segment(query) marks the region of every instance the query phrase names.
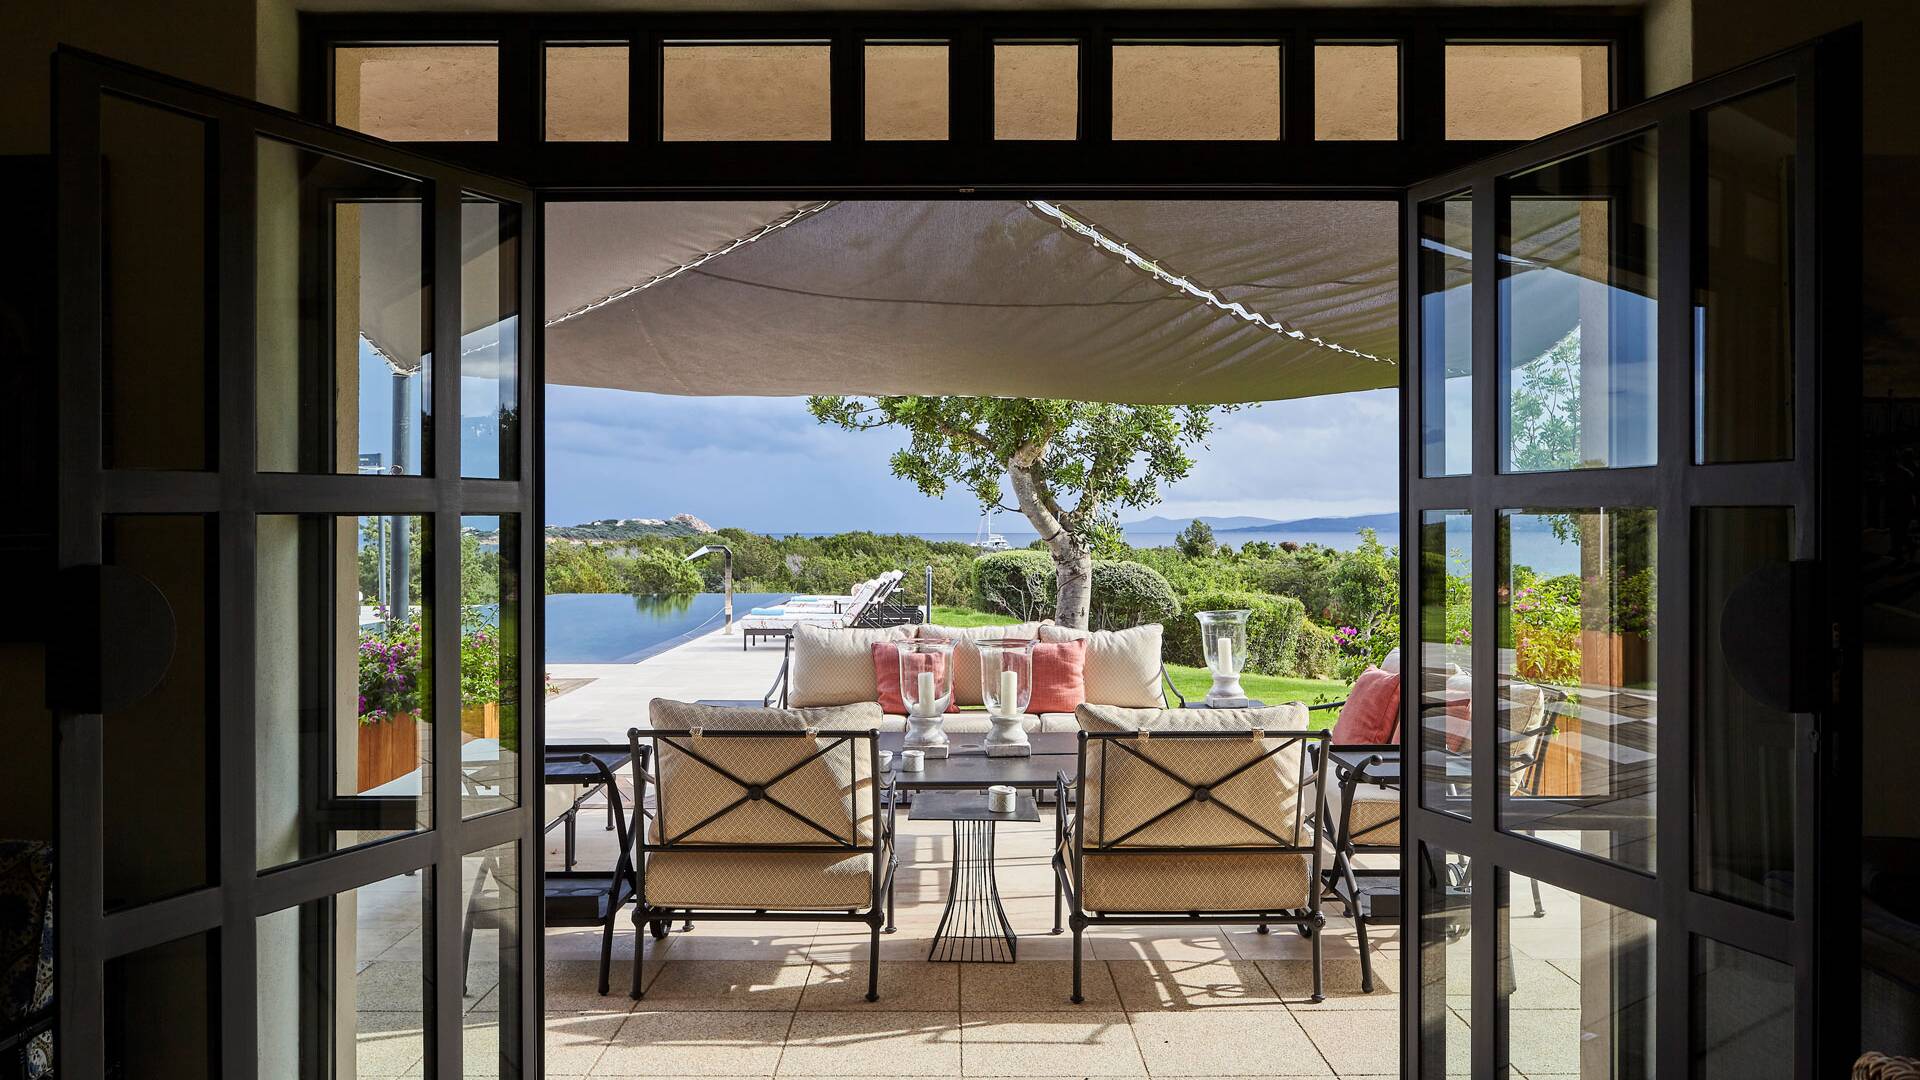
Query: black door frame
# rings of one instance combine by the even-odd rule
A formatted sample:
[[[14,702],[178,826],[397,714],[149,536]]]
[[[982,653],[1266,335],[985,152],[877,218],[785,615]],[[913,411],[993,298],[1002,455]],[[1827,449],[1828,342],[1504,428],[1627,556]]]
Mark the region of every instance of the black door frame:
[[[523,388],[543,385],[535,278],[538,229],[531,189],[272,108],[64,47],[54,60],[55,157],[59,180],[58,566],[69,572],[102,562],[102,521],[115,514],[191,514],[208,519],[215,566],[209,620],[217,627],[208,721],[215,724],[208,813],[219,823],[209,851],[211,885],[108,914],[103,906],[103,729],[99,689],[103,653],[117,627],[102,627],[97,604],[68,604],[82,623],[49,662],[85,676],[57,690],[57,1051],[62,1076],[98,1077],[106,1065],[106,966],[112,959],[178,939],[208,933],[213,945],[210,1053],[221,1076],[251,1080],[257,1073],[256,918],[413,871],[431,871],[434,883],[424,1023],[433,1076],[455,1080],[462,1072],[462,858],[492,846],[517,843],[523,866],[539,866],[541,785],[536,755],[518,754],[519,807],[463,817],[458,720],[433,725],[432,828],[262,872],[256,869],[255,622],[256,518],[262,514],[431,515],[433,561],[428,596],[459,597],[460,517],[510,515],[532,523],[541,464],[540,399]],[[461,478],[458,365],[444,361],[431,382],[431,467],[418,477],[256,472],[255,313],[256,144],[264,137],[420,181],[431,262],[433,356],[458,358],[461,350],[461,212],[464,193],[520,205],[520,422],[517,480]],[[106,469],[101,448],[103,249],[100,104],[110,94],[204,123],[208,150],[211,411],[214,446],[211,467],[199,472]],[[459,618],[434,621],[433,716],[459,717]],[[523,747],[539,743],[537,604],[522,613],[518,660]],[[523,1006],[517,1019],[526,1068],[536,1076],[541,1060],[540,1010]],[[540,925],[539,894],[525,874],[518,899],[520,927]],[[537,548],[522,542],[517,567],[523,602],[538,579]],[[518,977],[521,1003],[541,1001],[539,964],[523,963]]]
[[[1784,918],[1693,890],[1692,638],[1671,630],[1658,639],[1659,704],[1655,873],[1643,873],[1498,829],[1500,771],[1497,753],[1472,758],[1471,821],[1423,806],[1417,774],[1403,785],[1404,861],[1411,869],[1430,847],[1473,859],[1471,1074],[1495,1076],[1501,1061],[1496,973],[1499,872],[1513,871],[1655,919],[1655,1066],[1662,1075],[1687,1075],[1695,1068],[1688,1039],[1696,1008],[1690,956],[1696,934],[1790,965],[1796,977],[1794,1076],[1844,1075],[1859,1047],[1857,846],[1859,834],[1858,745],[1848,718],[1860,717],[1858,426],[1850,417],[1859,399],[1859,39],[1845,30],[1409,187],[1403,215],[1402,340],[1403,413],[1402,650],[1413,676],[1402,702],[1402,730],[1420,737],[1421,519],[1426,510],[1472,513],[1473,671],[1472,742],[1497,747],[1497,514],[1507,507],[1646,506],[1659,516],[1657,571],[1660,620],[1669,627],[1690,627],[1692,511],[1703,506],[1795,506],[1793,557],[1818,561],[1817,610],[1795,611],[1820,644],[1796,656],[1795,681],[1821,684],[1821,711],[1795,714],[1798,744],[1794,911]],[[1501,473],[1499,252],[1504,250],[1503,177],[1651,130],[1657,131],[1657,465],[1554,473]],[[1796,87],[1798,145],[1794,218],[1794,458],[1780,462],[1694,465],[1694,221],[1700,109],[1783,83]],[[1473,472],[1462,476],[1423,476],[1419,211],[1424,203],[1466,193],[1472,202]],[[1403,985],[1411,996],[1420,993],[1420,915],[1417,899],[1402,910]],[[1402,1010],[1402,1075],[1420,1076],[1421,1009],[1413,996]]]

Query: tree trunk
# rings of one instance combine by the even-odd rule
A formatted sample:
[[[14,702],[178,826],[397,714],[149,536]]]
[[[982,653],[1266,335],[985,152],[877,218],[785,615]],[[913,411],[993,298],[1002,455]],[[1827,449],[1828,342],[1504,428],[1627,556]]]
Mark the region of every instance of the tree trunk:
[[[1057,624],[1080,629],[1087,629],[1090,615],[1092,560],[1092,550],[1066,529],[1052,495],[1040,473],[1037,463],[1044,446],[1028,447],[1008,463],[1007,470],[1020,510],[1047,545],[1054,562],[1056,574],[1056,610],[1054,619]]]

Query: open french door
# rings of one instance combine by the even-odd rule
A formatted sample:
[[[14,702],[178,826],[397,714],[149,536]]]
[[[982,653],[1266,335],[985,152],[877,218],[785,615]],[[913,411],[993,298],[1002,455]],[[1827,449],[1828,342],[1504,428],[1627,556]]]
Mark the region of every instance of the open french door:
[[[538,864],[537,714],[540,687],[534,627],[536,426],[540,397],[532,296],[536,219],[529,190],[292,115],[76,52],[62,51],[54,68],[59,187],[59,553],[71,630],[52,652],[58,729],[57,1052],[59,1076],[538,1076],[540,1048]]]
[[[1404,723],[1415,768],[1406,781],[1403,1074],[1412,1077],[1578,1075],[1585,1077],[1843,1075],[1854,1051],[1858,976],[1848,958],[1854,886],[1846,845],[1858,828],[1856,584],[1856,450],[1844,412],[1858,399],[1858,43],[1839,35],[1569,129],[1410,189],[1403,214],[1405,364]]]

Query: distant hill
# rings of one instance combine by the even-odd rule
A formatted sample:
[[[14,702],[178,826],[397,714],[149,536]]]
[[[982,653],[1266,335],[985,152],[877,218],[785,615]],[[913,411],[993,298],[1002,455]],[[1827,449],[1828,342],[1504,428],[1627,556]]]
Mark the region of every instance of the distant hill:
[[[1245,516],[1212,517],[1206,516],[1190,519],[1172,519],[1158,516],[1137,522],[1123,523],[1123,529],[1146,533],[1177,532],[1185,528],[1191,520],[1199,520],[1209,525],[1216,534],[1283,531],[1302,533],[1352,533],[1362,528],[1371,528],[1389,538],[1397,534],[1399,519],[1397,512],[1379,514],[1282,520]]]
[[[714,533],[713,527],[693,515],[682,513],[666,519],[640,518],[618,519],[603,519],[570,526],[550,525],[545,529],[548,538],[588,544],[621,543],[656,537],[684,537]]]

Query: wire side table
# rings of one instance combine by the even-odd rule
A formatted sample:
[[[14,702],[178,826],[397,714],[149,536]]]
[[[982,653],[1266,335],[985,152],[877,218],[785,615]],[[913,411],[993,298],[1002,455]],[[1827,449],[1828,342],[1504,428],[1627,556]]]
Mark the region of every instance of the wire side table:
[[[953,844],[948,898],[927,959],[936,962],[1014,962],[1017,957],[1017,937],[1008,919],[998,891],[994,859],[996,826],[1000,821],[1037,823],[1041,820],[1031,794],[1018,794],[1013,811],[998,813],[988,810],[985,791],[930,791],[916,794],[910,812],[911,819],[952,822]]]

